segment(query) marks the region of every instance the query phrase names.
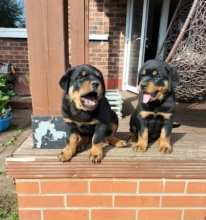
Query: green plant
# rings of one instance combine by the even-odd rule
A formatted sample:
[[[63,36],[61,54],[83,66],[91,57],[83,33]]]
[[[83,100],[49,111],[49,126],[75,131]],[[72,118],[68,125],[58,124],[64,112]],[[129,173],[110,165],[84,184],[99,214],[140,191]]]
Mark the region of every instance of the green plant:
[[[6,210],[0,210],[0,220],[2,220],[6,218],[8,213]]]
[[[19,219],[18,212],[18,207],[16,206],[14,210],[13,209],[11,213],[9,213],[8,218],[8,220],[18,220]]]
[[[8,103],[10,97],[14,96],[14,94],[13,90],[10,90],[6,84],[6,80],[4,76],[5,75],[0,75],[0,118],[1,116],[4,112],[5,112],[7,103]]]
[[[0,209],[0,220],[6,220],[4,219],[11,220],[16,220],[20,219],[18,217],[18,209],[17,204],[11,211],[5,210]]]
[[[11,145],[14,144],[14,143],[16,139],[16,137],[11,137],[11,138],[8,142],[0,144],[0,147],[4,147],[2,146],[6,147]]]

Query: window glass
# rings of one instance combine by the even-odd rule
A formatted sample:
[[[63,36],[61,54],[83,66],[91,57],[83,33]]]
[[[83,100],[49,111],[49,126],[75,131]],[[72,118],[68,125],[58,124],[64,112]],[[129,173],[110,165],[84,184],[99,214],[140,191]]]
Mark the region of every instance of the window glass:
[[[24,0],[0,0],[0,28],[25,28],[26,26],[25,17],[25,13]]]

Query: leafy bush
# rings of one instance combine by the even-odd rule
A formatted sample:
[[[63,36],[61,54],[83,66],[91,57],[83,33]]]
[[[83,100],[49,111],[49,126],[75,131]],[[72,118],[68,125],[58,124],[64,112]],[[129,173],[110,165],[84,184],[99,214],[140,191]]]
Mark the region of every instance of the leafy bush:
[[[3,118],[7,117],[8,115],[8,109],[10,113],[10,109],[11,108],[7,107],[7,104],[9,100],[9,98],[15,95],[12,89],[11,91],[8,86],[6,84],[6,80],[4,76],[5,75],[0,75],[0,119]]]

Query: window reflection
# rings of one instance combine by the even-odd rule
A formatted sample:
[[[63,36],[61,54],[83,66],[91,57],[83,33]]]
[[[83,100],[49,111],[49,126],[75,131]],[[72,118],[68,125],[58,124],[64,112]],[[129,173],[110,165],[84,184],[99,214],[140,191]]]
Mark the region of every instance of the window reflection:
[[[25,13],[24,0],[0,0],[0,28],[25,28],[26,26],[25,17]]]

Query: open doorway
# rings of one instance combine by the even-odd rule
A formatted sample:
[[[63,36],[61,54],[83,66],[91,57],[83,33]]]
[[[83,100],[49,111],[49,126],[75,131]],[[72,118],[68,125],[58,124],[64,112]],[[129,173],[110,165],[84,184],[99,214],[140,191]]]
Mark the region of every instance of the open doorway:
[[[147,38],[146,44],[144,61],[155,58],[155,57],[157,50],[158,45],[159,31],[161,15],[162,0],[151,0],[149,4],[148,19],[147,32],[146,36]]]
[[[144,61],[146,61],[150,59],[154,59],[157,53],[159,47],[163,39],[169,24],[172,18],[178,4],[179,0],[150,0],[149,4],[148,15],[148,19],[147,30],[146,39],[147,37],[145,52]]]
[[[123,90],[126,90],[138,93],[137,86],[136,86],[138,71],[145,61],[149,59],[155,59],[157,51],[166,33],[169,24],[171,20],[179,0],[128,0],[127,15],[126,29],[125,38],[125,48],[123,82],[122,86]]]

